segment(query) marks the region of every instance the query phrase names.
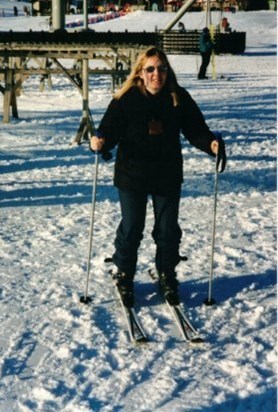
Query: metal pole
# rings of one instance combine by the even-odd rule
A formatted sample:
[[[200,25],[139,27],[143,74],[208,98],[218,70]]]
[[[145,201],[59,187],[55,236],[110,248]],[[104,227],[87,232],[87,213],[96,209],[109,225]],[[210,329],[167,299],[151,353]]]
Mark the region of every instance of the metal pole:
[[[88,0],[84,0],[83,2],[83,6],[84,22],[84,30],[88,30]]]
[[[93,182],[92,201],[91,220],[90,224],[89,243],[88,248],[87,269],[87,273],[85,291],[84,296],[81,295],[80,302],[87,304],[91,302],[91,298],[88,296],[88,292],[91,258],[93,239],[94,216],[95,210],[96,192],[97,182],[98,168],[99,156],[96,151],[95,159],[94,178]],[[89,97],[88,84],[89,80],[88,73],[88,59],[83,59],[82,73],[83,87],[83,117],[82,121],[86,123],[85,133],[88,134],[89,130],[89,118],[90,114],[89,107]],[[92,123],[91,128],[91,134],[94,132]]]
[[[64,29],[65,27],[65,11],[66,7],[65,4],[65,0],[52,0],[52,22],[53,30],[57,30]]]
[[[210,4],[210,0],[207,0],[206,9],[206,27],[208,27],[212,24],[211,15]]]
[[[211,254],[210,269],[209,286],[208,293],[208,297],[204,302],[207,306],[214,305],[215,301],[212,297],[212,286],[213,278],[214,260],[215,240],[216,226],[217,204],[218,182],[218,154],[217,152],[216,161],[215,177],[214,190],[214,200],[213,213],[212,234]]]
[[[95,212],[96,194],[97,181],[98,171],[98,166],[99,156],[96,152],[95,159],[94,177],[93,181],[92,202],[91,216],[90,225],[89,240],[88,249],[87,266],[87,270],[86,283],[84,296],[80,296],[80,302],[87,304],[91,302],[92,299],[88,296],[89,280],[91,264],[91,257],[93,241],[94,216]]]

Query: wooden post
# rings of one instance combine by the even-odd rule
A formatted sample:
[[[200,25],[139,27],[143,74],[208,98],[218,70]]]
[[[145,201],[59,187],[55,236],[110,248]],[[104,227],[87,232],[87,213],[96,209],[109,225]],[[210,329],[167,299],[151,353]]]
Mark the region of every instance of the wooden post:
[[[11,57],[9,60],[8,66],[5,71],[4,77],[5,77],[4,95],[3,104],[3,123],[9,123],[10,117],[10,106],[12,106],[12,114],[14,118],[18,118],[17,104],[16,97],[16,90],[14,78],[14,69],[13,71],[14,63],[14,59]]]
[[[16,92],[14,82],[12,78],[12,85],[11,102],[10,102],[12,109],[12,114],[13,118],[19,119],[18,118],[17,101],[16,96]]]
[[[83,99],[82,112],[82,119],[76,136],[73,143],[82,144],[82,142],[89,139],[89,134],[92,135],[94,134],[94,125],[92,117],[89,108],[89,68],[88,59],[82,59],[82,95]]]
[[[12,80],[13,74],[12,69],[8,68],[5,73],[5,80],[4,99],[3,118],[3,123],[9,123],[10,115],[11,94],[12,92]]]
[[[49,72],[47,73],[42,75],[40,79],[40,83],[39,88],[40,92],[43,92],[45,88],[45,82],[47,79],[47,84],[49,89],[52,89],[52,82],[50,70],[51,63],[48,58],[44,58],[41,64],[41,66],[42,68],[47,70]]]

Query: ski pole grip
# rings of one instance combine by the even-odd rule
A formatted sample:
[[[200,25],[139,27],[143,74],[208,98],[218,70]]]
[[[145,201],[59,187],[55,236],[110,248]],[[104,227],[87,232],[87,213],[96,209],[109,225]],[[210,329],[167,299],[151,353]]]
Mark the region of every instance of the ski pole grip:
[[[102,137],[100,133],[101,132],[95,131],[95,136],[99,139]],[[96,155],[99,155],[100,153],[100,151],[98,150],[96,150],[94,151]]]

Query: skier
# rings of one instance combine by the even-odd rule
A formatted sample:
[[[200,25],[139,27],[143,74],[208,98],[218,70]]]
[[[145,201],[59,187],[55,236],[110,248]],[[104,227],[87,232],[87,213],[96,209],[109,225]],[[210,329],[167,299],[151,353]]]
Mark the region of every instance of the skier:
[[[206,75],[206,71],[209,64],[213,48],[213,43],[211,40],[209,30],[206,26],[202,32],[200,36],[199,43],[199,48],[202,60],[198,75],[198,79],[200,80],[209,78]]]
[[[143,237],[148,196],[152,198],[154,214],[154,224],[152,235],[156,245],[155,263],[164,297],[172,305],[179,304],[178,284],[175,268],[180,261],[179,249],[182,233],[178,222],[179,204],[183,179],[182,166],[183,162],[180,139],[180,131],[197,148],[213,156],[219,151],[218,158],[222,160],[225,168],[225,146],[223,140],[218,141],[208,127],[200,110],[187,91],[180,86],[164,52],[155,47],[148,47],[138,58],[129,76],[119,91],[115,94],[102,119],[96,136],[91,136],[90,147],[93,151],[106,152],[118,145],[115,165],[114,184],[118,189],[122,218],[116,233],[113,261],[117,268],[116,276],[118,289],[122,297],[125,306],[130,307],[134,305],[133,281],[136,270],[138,248]]]

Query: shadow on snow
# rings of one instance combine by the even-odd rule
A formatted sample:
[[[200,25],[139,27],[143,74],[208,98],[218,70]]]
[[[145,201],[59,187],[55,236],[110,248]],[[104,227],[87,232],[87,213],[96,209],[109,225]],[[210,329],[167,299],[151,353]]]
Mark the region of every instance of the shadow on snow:
[[[77,181],[67,182],[60,180],[52,180],[41,182],[46,186],[26,188],[25,185],[35,185],[36,182],[13,182],[14,185],[21,185],[24,187],[5,191],[5,184],[0,185],[0,207],[46,206],[53,205],[59,205],[86,204],[91,202],[92,196],[92,179],[84,180],[81,173],[81,178]],[[219,176],[219,186],[218,191],[220,195],[233,193],[237,194],[242,193],[263,192],[274,192],[276,189],[276,169],[273,167],[266,167],[259,169],[253,169],[235,171],[229,172],[228,170]],[[188,197],[197,198],[200,196],[212,196],[213,192],[214,178],[212,173],[200,175],[196,177],[186,177],[182,190],[182,197]],[[96,195],[97,203],[107,200],[111,202],[117,202],[118,198],[117,191],[112,184],[112,181],[107,184],[98,183]]]

